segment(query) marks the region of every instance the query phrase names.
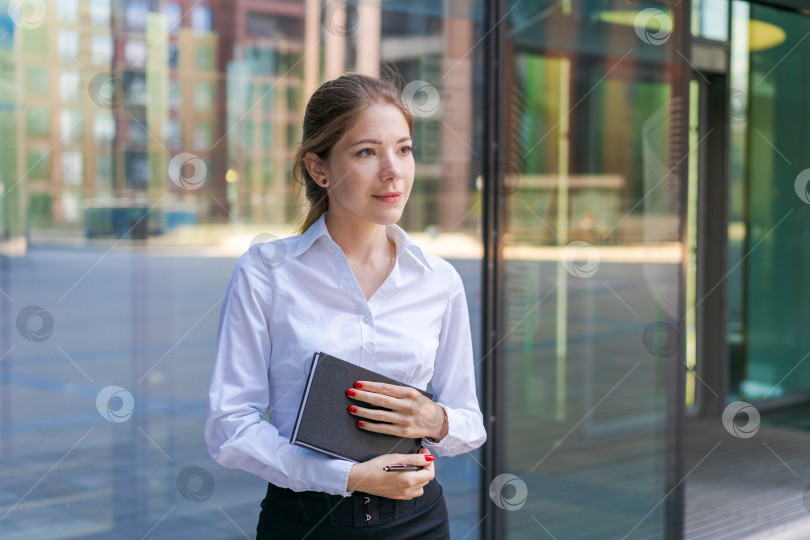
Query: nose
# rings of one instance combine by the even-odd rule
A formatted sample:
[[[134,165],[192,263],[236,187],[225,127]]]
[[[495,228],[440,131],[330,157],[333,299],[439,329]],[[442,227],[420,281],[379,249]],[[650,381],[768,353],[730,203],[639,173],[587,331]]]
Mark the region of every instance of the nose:
[[[382,181],[392,181],[400,178],[400,169],[393,151],[386,151],[381,156],[379,178]]]

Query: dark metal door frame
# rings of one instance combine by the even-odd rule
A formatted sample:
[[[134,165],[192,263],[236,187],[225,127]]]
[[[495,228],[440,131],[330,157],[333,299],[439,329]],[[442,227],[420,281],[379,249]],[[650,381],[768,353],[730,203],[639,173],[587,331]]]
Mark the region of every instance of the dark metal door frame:
[[[498,338],[503,334],[501,280],[503,273],[502,240],[504,200],[501,196],[504,179],[498,170],[503,121],[501,114],[501,106],[504,94],[503,81],[503,36],[502,27],[504,8],[507,0],[484,0],[484,28],[486,32],[484,39],[484,58],[485,76],[482,109],[485,113],[482,167],[484,181],[483,192],[483,228],[484,251],[482,274],[482,296],[483,306],[482,351],[486,351],[482,367],[482,411],[488,438],[482,450],[483,466],[480,483],[480,515],[483,522],[480,531],[480,539],[487,540],[505,537],[505,521],[502,512],[494,504],[489,494],[490,483],[504,468],[501,447],[505,442],[503,424],[497,420],[503,411],[503,375],[502,354],[498,347]]]

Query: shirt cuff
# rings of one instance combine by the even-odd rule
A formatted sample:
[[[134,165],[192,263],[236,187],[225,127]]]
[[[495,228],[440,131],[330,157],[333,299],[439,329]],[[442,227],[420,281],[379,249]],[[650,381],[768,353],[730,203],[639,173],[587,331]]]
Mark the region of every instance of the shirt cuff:
[[[307,485],[302,482],[302,487],[299,491],[322,491],[334,495],[339,495],[343,497],[349,497],[353,492],[347,490],[349,474],[352,467],[355,463],[347,460],[328,457],[307,448],[299,447],[295,455],[291,469],[291,479],[317,479],[317,485]]]

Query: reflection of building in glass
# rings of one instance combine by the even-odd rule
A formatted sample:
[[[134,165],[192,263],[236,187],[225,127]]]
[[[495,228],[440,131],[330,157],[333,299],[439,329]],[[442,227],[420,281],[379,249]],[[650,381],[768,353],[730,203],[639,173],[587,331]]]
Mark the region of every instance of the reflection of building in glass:
[[[415,112],[415,145],[417,149],[417,176],[411,197],[411,203],[404,216],[405,226],[420,230],[432,225],[439,226],[442,231],[465,231],[469,222],[475,221],[475,215],[470,216],[470,185],[471,179],[470,156],[476,152],[469,146],[473,140],[473,122],[482,122],[482,116],[473,117],[472,62],[474,23],[470,7],[458,6],[446,14],[440,5],[422,4],[416,13],[413,6],[387,6],[381,21],[382,41],[380,55],[384,61],[394,63],[406,82],[424,81],[426,87],[415,94],[406,93],[412,100],[409,105]],[[431,99],[431,88],[439,99],[434,103]],[[397,9],[408,10],[407,16]]]
[[[300,137],[300,125],[306,99],[322,80],[352,70],[379,76],[381,61],[393,65],[405,83],[419,84],[407,103],[416,111],[415,139],[418,163],[416,184],[402,224],[417,231],[434,224],[444,230],[463,229],[470,218],[470,143],[473,139],[471,64],[473,22],[468,12],[446,15],[440,8],[424,6],[405,14],[371,1],[356,7],[341,3],[238,0],[234,2],[123,0],[115,11],[108,0],[60,2],[47,10],[42,26],[17,31],[13,50],[22,102],[16,112],[17,166],[4,160],[7,175],[23,179],[18,187],[21,207],[27,209],[16,219],[30,229],[86,227],[84,208],[154,207],[148,223],[132,230],[140,235],[159,233],[174,223],[219,222],[289,223],[297,218],[289,164]],[[181,166],[172,172],[172,159],[182,154]],[[205,181],[185,182],[199,173]],[[181,205],[186,217],[176,218]]]
[[[231,14],[233,41],[232,52],[222,50],[219,54],[233,54],[227,66],[227,128],[221,136],[227,138],[229,148],[228,163],[233,172],[228,178],[228,197],[232,206],[231,214],[256,222],[286,223],[292,219],[292,186],[290,178],[290,160],[300,137],[300,124],[303,111],[303,78],[305,65],[317,65],[317,49],[305,54],[304,36],[305,18],[304,4],[279,1],[261,2],[235,1],[227,6]],[[222,21],[228,20],[223,12]]]
[[[14,141],[17,135],[17,118],[16,108],[18,91],[14,73],[14,43],[15,27],[10,18],[0,11],[0,141]],[[20,191],[16,189],[17,177],[17,166],[18,146],[13,144],[0,144],[0,242],[13,238],[19,234],[20,210]]]
[[[56,9],[49,9],[41,27],[21,30],[15,44],[17,66],[24,102],[19,109],[17,138],[23,160],[18,167],[21,192],[28,205],[28,227],[35,228],[81,225],[83,202],[124,198],[154,204],[166,193],[182,193],[168,179],[167,169],[170,156],[184,148],[208,161],[213,137],[216,36],[211,33],[212,11],[203,3],[186,11],[186,23],[181,23],[181,4],[135,1],[122,2],[122,9],[113,18],[110,2],[94,0],[87,2],[61,2]]]

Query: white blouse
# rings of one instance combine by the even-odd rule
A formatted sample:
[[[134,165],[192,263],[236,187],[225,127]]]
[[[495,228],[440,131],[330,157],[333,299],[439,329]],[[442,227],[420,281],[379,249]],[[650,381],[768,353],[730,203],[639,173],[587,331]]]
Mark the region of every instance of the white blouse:
[[[304,234],[254,245],[238,260],[222,304],[214,368],[210,384],[208,417],[205,427],[205,439],[210,456],[225,467],[242,469],[275,484],[296,491],[312,490],[348,497],[347,480],[353,462],[329,457],[289,442],[314,352],[322,351],[424,390],[431,380],[434,400],[446,408],[450,432],[437,444],[423,439],[422,444],[437,456],[453,456],[479,448],[487,438],[476,394],[472,346],[467,305],[461,277],[447,261],[422,251],[397,224],[386,227],[387,234],[396,244],[396,262],[389,276],[367,302],[342,249],[331,239],[323,215]],[[264,417],[269,406],[269,421]]]

